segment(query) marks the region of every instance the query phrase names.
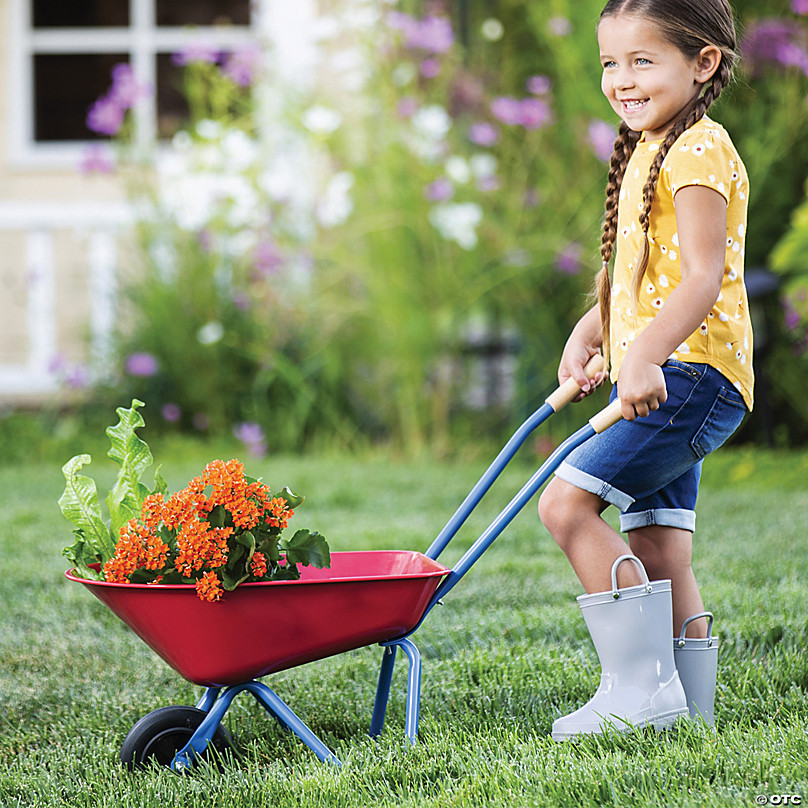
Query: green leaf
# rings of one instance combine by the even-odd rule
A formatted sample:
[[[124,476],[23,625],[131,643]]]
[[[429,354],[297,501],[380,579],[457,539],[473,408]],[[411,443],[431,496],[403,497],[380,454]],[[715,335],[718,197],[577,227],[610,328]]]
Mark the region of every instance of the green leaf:
[[[155,469],[154,476],[154,493],[159,493],[165,495],[168,493],[168,483],[162,476],[161,472],[162,464]]]
[[[226,511],[222,505],[216,505],[211,511],[207,519],[207,520],[211,527],[218,528],[225,527]]]
[[[294,509],[300,506],[304,502],[305,498],[304,496],[294,494],[288,486],[283,488],[281,492],[278,496],[286,501],[290,509]]]
[[[287,563],[294,564],[312,565],[317,568],[325,568],[330,567],[330,553],[328,545],[324,537],[319,533],[306,530],[298,530],[290,540],[281,540],[280,549],[286,553]]]
[[[110,530],[113,536],[118,536],[121,527],[133,518],[139,518],[143,501],[150,492],[146,486],[139,481],[143,471],[154,462],[147,444],[137,436],[135,430],[145,425],[142,416],[137,412],[138,408],[144,406],[143,402],[133,398],[130,409],[117,408],[116,412],[119,417],[119,423],[106,429],[106,433],[110,440],[111,446],[107,455],[121,467],[115,483],[105,500],[110,514]]]
[[[111,558],[114,553],[115,543],[107,526],[102,518],[95,481],[78,473],[81,468],[91,462],[90,454],[76,455],[61,468],[66,480],[65,489],[58,502],[63,515],[78,528],[76,535],[82,534],[83,542],[76,542],[64,550],[65,554],[74,564],[86,571],[86,557],[97,558],[103,562]]]
[[[99,562],[102,560],[98,554],[92,552],[87,546],[84,531],[75,528],[74,533],[75,539],[73,544],[64,548],[62,554],[68,558],[76,571],[86,578],[93,580],[100,580],[101,574],[88,566],[90,563]]]

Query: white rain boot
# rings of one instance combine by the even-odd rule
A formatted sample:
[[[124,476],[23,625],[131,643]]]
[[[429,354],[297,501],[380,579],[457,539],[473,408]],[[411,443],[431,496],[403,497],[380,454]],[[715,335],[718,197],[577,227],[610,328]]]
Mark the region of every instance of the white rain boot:
[[[717,677],[718,639],[712,636],[713,614],[709,612],[703,612],[692,616],[684,621],[679,638],[674,640],[674,658],[686,696],[690,716],[694,719],[702,718],[710,727],[714,727],[714,701]],[[704,638],[695,638],[687,639],[685,635],[689,623],[705,616],[708,621],[708,636]]]
[[[672,725],[676,719],[688,713],[686,698],[674,661],[671,639],[672,615],[671,580],[650,581],[640,560],[632,555],[623,555],[615,561],[611,571],[612,591],[578,596],[578,601],[601,664],[601,682],[593,698],[580,709],[555,721],[552,730],[552,740],[561,741],[583,734],[600,734],[607,728],[624,731],[632,727],[652,726],[662,728]],[[617,568],[624,560],[631,560],[637,564],[645,581],[640,585],[618,589],[616,580]]]

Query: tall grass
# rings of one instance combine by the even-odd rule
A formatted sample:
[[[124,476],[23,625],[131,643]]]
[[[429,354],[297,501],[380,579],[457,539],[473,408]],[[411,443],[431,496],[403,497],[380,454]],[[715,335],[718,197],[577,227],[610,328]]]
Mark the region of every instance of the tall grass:
[[[225,720],[237,743],[238,758],[220,768],[200,768],[184,778],[161,770],[131,775],[118,764],[119,745],[137,719],[161,705],[195,703],[200,691],[182,680],[83,588],[65,581],[60,550],[71,538],[55,504],[63,484],[57,467],[26,465],[0,468],[0,703],[0,806],[133,806],[494,806],[752,806],[757,795],[808,794],[808,537],[805,530],[807,456],[727,451],[706,463],[694,565],[721,639],[715,733],[685,726],[663,735],[648,731],[557,745],[548,738],[553,719],[586,700],[597,685],[598,665],[574,600],[580,585],[529,506],[414,636],[425,658],[419,743],[411,748],[403,736],[404,667],[397,669],[385,733],[374,743],[367,735],[381,649],[362,649],[277,674],[266,680],[336,752],[345,765],[340,769],[321,763],[294,737],[283,733],[249,697],[240,695]],[[277,490],[286,483],[308,495],[304,522],[326,533],[333,549],[425,549],[485,465],[479,457],[448,463],[401,463],[381,454],[352,459],[279,457],[247,464]],[[530,473],[529,459],[516,461],[446,554],[451,563]],[[175,453],[163,469],[172,488],[184,484],[214,453],[228,453],[229,447],[201,446]]]

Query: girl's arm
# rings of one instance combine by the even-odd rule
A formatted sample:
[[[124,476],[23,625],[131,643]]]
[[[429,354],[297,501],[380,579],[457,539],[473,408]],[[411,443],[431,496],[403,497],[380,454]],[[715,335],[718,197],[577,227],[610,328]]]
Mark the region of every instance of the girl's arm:
[[[602,337],[601,318],[597,303],[578,321],[566,343],[558,369],[558,379],[560,384],[572,377],[583,391],[573,400],[578,401],[596,389],[606,375],[602,372],[598,372],[591,381],[584,371],[584,367],[593,356],[599,353],[602,343]]]
[[[619,389],[623,417],[630,420],[647,415],[667,399],[667,393],[661,366],[678,347],[698,329],[718,299],[724,274],[726,245],[727,202],[718,192],[698,185],[682,187],[675,195],[675,204],[682,281],[672,292],[652,322],[635,338],[621,365],[619,375]]]

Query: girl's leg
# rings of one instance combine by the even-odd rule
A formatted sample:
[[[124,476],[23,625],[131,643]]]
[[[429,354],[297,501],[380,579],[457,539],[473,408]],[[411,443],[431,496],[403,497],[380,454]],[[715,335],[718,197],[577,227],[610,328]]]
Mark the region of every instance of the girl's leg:
[[[539,501],[539,513],[541,520],[567,557],[587,593],[603,592],[611,589],[611,568],[615,560],[627,551],[626,543],[620,535],[604,521],[601,515],[608,504],[598,496],[575,486],[558,477],[554,477],[543,491]],[[642,581],[633,564],[621,564],[618,570],[618,584],[621,588],[636,585]]]
[[[704,610],[703,604],[691,565],[692,547],[692,533],[688,530],[658,525],[651,525],[629,531],[628,536],[631,550],[642,561],[651,580],[670,579],[672,583],[673,613],[673,634],[678,637],[683,621],[689,617]],[[688,636],[692,638],[703,638],[707,636],[707,620],[702,618],[688,625]]]

